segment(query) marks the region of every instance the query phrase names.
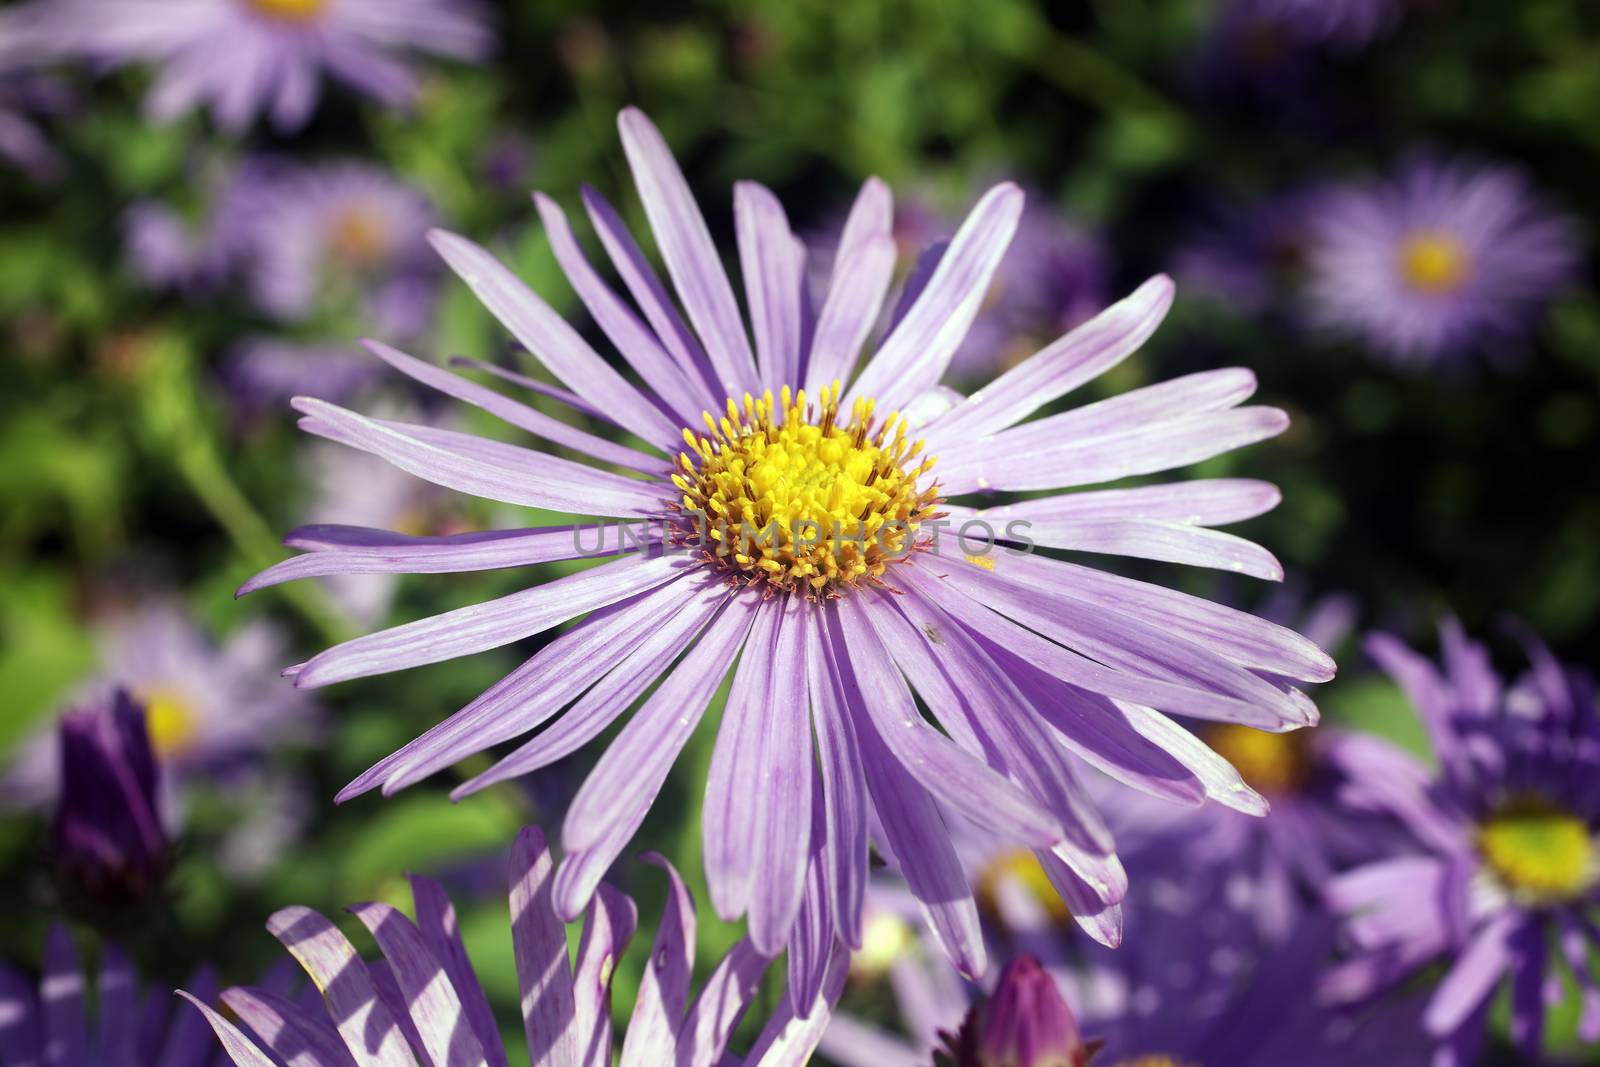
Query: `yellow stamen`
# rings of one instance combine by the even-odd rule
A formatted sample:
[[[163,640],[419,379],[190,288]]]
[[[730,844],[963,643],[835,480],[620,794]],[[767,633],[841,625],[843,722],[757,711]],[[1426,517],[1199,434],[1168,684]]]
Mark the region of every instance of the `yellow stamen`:
[[[1594,838],[1583,820],[1537,797],[1519,797],[1508,803],[1482,825],[1476,843],[1491,871],[1510,892],[1536,902],[1553,902],[1577,897],[1594,885],[1598,871]]]
[[[1399,247],[1399,264],[1402,277],[1413,288],[1428,295],[1445,295],[1457,291],[1465,281],[1471,266],[1468,252],[1460,240],[1445,232],[1425,229],[1415,231],[1403,239]]]
[[[1215,751],[1235,767],[1250,786],[1265,794],[1282,795],[1298,792],[1310,771],[1310,758],[1302,732],[1271,733],[1235,724],[1218,723],[1208,726],[1203,733],[1203,740]]]
[[[912,927],[895,913],[874,908],[864,918],[861,949],[852,955],[850,963],[850,976],[857,981],[874,981],[882,977],[896,961],[912,949],[917,939]]]
[[[351,204],[338,211],[328,230],[328,246],[337,257],[347,265],[358,268],[371,267],[387,258],[391,250],[391,236],[381,216],[367,205]]]
[[[168,759],[182,754],[193,743],[197,730],[197,718],[184,694],[168,688],[156,688],[140,695],[145,705],[146,725],[152,748],[159,758]]]
[[[985,866],[978,876],[976,894],[979,904],[992,913],[997,911],[996,901],[999,888],[1003,881],[1017,881],[1036,898],[1053,920],[1064,925],[1072,919],[1070,910],[1046,875],[1037,858],[1027,849],[1018,848],[1004,852]]]
[[[320,17],[329,0],[247,0],[248,5],[261,14],[286,21],[308,22]]]
[[[814,410],[805,392],[783,388],[776,404],[772,392],[728,400],[724,417],[704,413],[706,434],[683,431],[690,450],[679,454],[672,484],[681,492],[673,506],[684,515],[679,524],[684,541],[702,547],[708,559],[747,583],[765,582],[774,589],[831,597],[858,583],[880,584],[887,567],[910,556],[920,524],[934,517],[938,486],[918,487],[934,460],[920,459],[922,441],[907,442],[905,423],[896,413],[877,423],[872,399],[856,401],[848,423],[839,420],[840,385],[823,388]]]

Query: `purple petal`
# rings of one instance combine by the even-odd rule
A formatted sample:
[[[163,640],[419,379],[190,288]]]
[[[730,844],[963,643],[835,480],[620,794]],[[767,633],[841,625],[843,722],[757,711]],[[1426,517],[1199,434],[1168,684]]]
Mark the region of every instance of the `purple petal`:
[[[315,687],[459,657],[516,642],[579,615],[669,582],[686,566],[685,560],[660,557],[648,560],[625,558],[493,600],[473,605],[347,641],[313,657],[295,677],[296,687]]]
[[[1119,489],[1083,491],[1044,497],[970,512],[971,516],[997,524],[1019,519],[1035,523],[1072,522],[1123,519],[1136,519],[1204,526],[1220,526],[1250,519],[1273,509],[1281,501],[1281,493],[1270,483],[1249,479],[1219,478]]]
[[[388,904],[366,903],[353,906],[350,910],[373,935],[390,967],[424,1051],[434,1064],[444,1067],[470,1067],[486,1063],[486,1055],[467,1018],[465,1010],[442,965],[429,950],[420,933],[404,915]]]
[[[654,405],[595,353],[578,333],[489,252],[463,237],[436,229],[428,235],[433,246],[487,308],[553,375],[595,407],[612,413],[627,428],[658,447],[672,448],[678,439],[678,428]]]
[[[631,899],[609,886],[602,885],[586,917],[573,976],[575,1027],[581,1043],[580,1064],[584,1067],[611,1067],[613,1036],[611,1017],[611,981],[617,960],[625,951],[637,927],[637,911]]]
[[[665,621],[647,633],[644,642],[561,717],[556,723],[490,768],[452,791],[452,798],[458,800],[498,782],[528,774],[565,757],[593,739],[627,709],[673,664],[728,598],[727,588],[716,583],[706,583]]]
[[[513,943],[527,1043],[532,1063],[541,1067],[581,1067],[580,1042],[565,928],[552,909],[552,862],[542,834],[536,827],[525,827],[519,834],[512,852],[510,904]]]
[[[591,266],[559,205],[542,193],[533,194],[557,260],[591,317],[655,394],[661,398],[684,425],[695,425],[700,415],[713,401],[707,398],[699,380],[686,377],[683,367],[668,354],[651,330],[616,295]]]
[[[33,983],[18,972],[7,966],[0,965],[0,1054],[6,1063],[18,1063],[31,1067],[42,1062],[44,1041],[40,1028],[41,1012]]]
[[[836,381],[846,382],[881,311],[884,298],[892,278],[898,252],[893,239],[885,233],[867,242],[847,259],[841,251],[831,284],[822,307],[812,342],[806,378],[808,394],[815,394]]]
[[[938,382],[968,330],[989,289],[990,282],[1013,235],[1025,200],[1021,190],[1011,183],[1002,183],[985,194],[960,228],[929,279],[927,285],[863,370],[846,399],[846,409],[857,398],[875,396],[880,411],[895,411]]]
[[[709,357],[724,393],[731,398],[761,389],[736,300],[709,231],[686,182],[661,134],[641,111],[629,107],[619,114],[618,125],[627,158],[659,249],[683,305]]]
[[[237,1067],[276,1067],[273,1060],[264,1054],[228,1021],[200,1000],[179,989],[178,994],[197,1008],[220,1040],[227,1055]]]
[[[797,387],[800,380],[801,296],[802,260],[781,204],[772,192],[755,182],[740,181],[734,187],[735,228],[755,344],[757,364],[762,384],[776,394],[784,386]]]
[[[300,422],[302,429],[375,455],[401,470],[446,488],[506,503],[557,510],[644,518],[658,514],[666,494],[660,484],[636,480],[538,452],[460,434],[374,420],[317,399],[298,397],[291,405],[308,416]]]
[[[831,923],[840,938],[854,949],[862,946],[862,913],[868,864],[866,787],[855,733],[842,687],[843,673],[834,660],[832,644],[821,612],[813,611],[807,614],[808,642],[808,688],[811,695],[826,826],[821,860],[826,878]]]
[[[418,929],[430,954],[442,967],[461,1004],[471,1030],[476,1036],[491,1067],[509,1067],[493,1012],[465,950],[455,910],[444,889],[432,879],[413,874],[410,879]]]
[[[665,467],[660,460],[579,429],[460,376],[424,362],[377,341],[364,339],[363,346],[402,373],[438,391],[479,408],[509,424],[558,445],[568,447],[597,459],[648,474],[659,475]]]
[[[352,945],[327,918],[305,907],[289,907],[272,914],[266,927],[299,962],[321,992],[341,1037],[359,1067],[415,1067],[415,1061],[394,1018],[380,1002],[371,975]]]
[[[662,868],[668,876],[668,894],[648,963],[642,975],[632,1015],[626,1031],[619,1067],[652,1067],[663,1059],[660,1050],[667,1049],[667,1057],[673,1053],[676,1031],[685,1013],[694,964],[696,920],[695,904],[691,893],[672,864],[659,854],[649,853],[640,858]]]
[[[341,802],[381,785],[389,795],[466,757],[532,729],[557,712],[625,658],[648,636],[650,624],[696,592],[700,584],[692,576],[607,608],[602,608],[557,638],[454,715],[373,766],[341,791],[337,799]]]
[[[85,983],[78,954],[71,933],[64,924],[54,923],[47,934],[40,991],[40,1005],[43,1013],[46,1041],[46,1061],[52,1064],[75,1065],[87,1063],[89,1026],[86,1012]]]
[[[1171,280],[1162,274],[1147,280],[1138,290],[1078,327],[977,392],[929,429],[928,440],[933,451],[942,451],[946,443],[986,437],[1015,424],[1047,404],[1095,378],[1139,348],[1153,334],[1171,306],[1174,290]]]
[[[677,1067],[711,1067],[720,1063],[728,1041],[754,996],[769,961],[754,948],[746,938],[735,945],[714,970],[680,1026],[677,1044]],[[664,1058],[654,1062],[666,1062]]]
[[[1507,910],[1491,919],[1477,931],[1469,945],[1452,966],[1427,1005],[1422,1021],[1428,1032],[1437,1037],[1445,1037],[1455,1032],[1488,997],[1511,961],[1510,943],[1522,918],[1515,910]]]
[[[831,1020],[833,1007],[839,999],[849,972],[849,952],[841,945],[835,944],[825,964],[821,986],[813,997],[804,1000],[805,1014],[797,1014],[793,999],[786,997],[764,1027],[746,1061],[751,1067],[803,1067],[810,1062]]]
[[[234,987],[223,992],[220,999],[279,1060],[296,1067],[306,1064],[310,1067],[350,1067],[354,1062],[332,1024],[315,1017],[303,1007],[265,990]],[[319,996],[315,1007],[322,1008]]]

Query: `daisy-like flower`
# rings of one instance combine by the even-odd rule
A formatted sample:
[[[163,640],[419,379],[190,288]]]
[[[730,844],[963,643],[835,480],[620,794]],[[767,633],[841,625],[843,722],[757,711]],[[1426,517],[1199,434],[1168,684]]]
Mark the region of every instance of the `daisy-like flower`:
[[[1600,1040],[1600,989],[1592,957],[1600,938],[1593,921],[1600,894],[1600,713],[1592,677],[1564,669],[1541,644],[1529,640],[1532,670],[1509,686],[1494,671],[1487,652],[1451,622],[1442,627],[1442,663],[1438,667],[1386,634],[1370,638],[1367,650],[1405,689],[1427,729],[1440,768],[1434,772],[1406,753],[1374,740],[1349,766],[1355,797],[1391,813],[1416,837],[1414,853],[1370,863],[1335,879],[1328,891],[1330,905],[1344,914],[1356,954],[1330,978],[1329,991],[1338,998],[1360,1000],[1384,990],[1439,959],[1449,965],[1422,1018],[1441,1045],[1441,1063],[1471,1065],[1482,1043],[1493,990],[1509,978],[1512,1038],[1532,1063],[1539,1058],[1548,988],[1562,962],[1575,977],[1584,999],[1579,1031],[1585,1041]]]
[[[109,67],[152,61],[164,67],[147,97],[147,110],[161,122],[208,106],[217,122],[230,131],[241,131],[264,112],[278,131],[291,132],[306,124],[315,109],[323,73],[389,106],[406,105],[418,87],[407,53],[429,53],[465,61],[486,55],[491,41],[483,9],[467,0],[52,0],[48,9],[57,32],[74,47]]]
[[[282,322],[303,322],[322,309],[358,307],[387,333],[409,337],[417,335],[431,322],[436,261],[427,247],[426,234],[436,219],[425,195],[379,168],[359,163],[324,163],[307,167],[262,165],[247,168],[232,199],[241,229],[248,288],[259,309]]]
[[[267,927],[309,974],[325,1001],[311,1010],[259,989],[231,988],[220,996],[245,1030],[192,996],[237,1067],[270,1067],[281,1060],[303,1067],[346,1067],[353,1062],[413,1067],[417,1064],[506,1066],[509,1061],[495,1018],[462,943],[453,906],[441,885],[427,878],[411,876],[414,919],[386,904],[362,903],[350,909],[376,940],[384,961],[369,966],[334,924],[312,908],[290,907],[272,915]],[[575,961],[569,962],[567,933],[551,907],[555,869],[541,833],[531,826],[520,834],[511,856],[511,932],[531,1067],[575,1067],[613,1063],[610,984],[617,958],[625,952],[638,924],[633,900],[604,885],[587,917]],[[688,1001],[694,962],[696,912],[694,898],[669,862],[652,856],[670,880],[667,901],[617,1062],[622,1067],[710,1067],[741,1062],[724,1052],[753,997],[770,962],[743,939],[721,960],[692,1004]],[[781,1009],[768,1020],[746,1062],[752,1067],[800,1067],[810,1059],[847,965],[842,951],[824,960],[828,991],[797,1017]]]
[[[281,657],[284,645],[278,632],[261,621],[241,627],[219,646],[206,636],[179,605],[168,602],[153,602],[109,622],[99,634],[100,668],[95,680],[84,686],[83,701],[96,701],[120,686],[144,707],[151,745],[166,771],[166,780],[181,794],[192,780],[208,780],[282,743],[305,740],[316,731],[316,706],[302,694],[286,691],[271,680],[271,665]],[[16,802],[39,804],[56,795],[59,785],[57,760],[53,756],[56,738],[52,727],[22,746],[14,767],[5,780],[5,792]]]
[[[944,823],[945,809],[965,815],[997,838],[1032,848],[1077,918],[1111,941],[1126,879],[1105,826],[1078,779],[1077,760],[1171,801],[1265,811],[1263,799],[1167,712],[1279,731],[1314,724],[1318,713],[1295,683],[1330,678],[1332,660],[1293,631],[1193,597],[1024,551],[1023,535],[1042,546],[1175,560],[1277,579],[1281,568],[1262,548],[1208,527],[1260,514],[1278,500],[1271,485],[1227,479],[1055,495],[977,512],[948,498],[1075,487],[1171,469],[1278,434],[1288,421],[1278,409],[1240,406],[1256,385],[1245,370],[1206,372],[1033,421],[1024,420],[1137,349],[1166,312],[1173,290],[1162,276],[966,399],[937,385],[983,300],[1022,211],[1022,192],[1008,183],[989,191],[938,258],[910,281],[902,312],[851,377],[891,279],[895,253],[888,188],[869,180],[852,210],[820,310],[806,306],[801,249],[775,196],[752,182],[735,187],[735,220],[755,347],[706,225],[660,133],[637,110],[620,116],[623,143],[683,314],[609,203],[586,189],[588,214],[638,308],[628,307],[590,264],[556,202],[537,197],[554,253],[590,314],[643,385],[623,376],[491,254],[460,236],[435,234],[434,245],[516,338],[564,384],[554,395],[633,434],[638,447],[604,440],[380,343],[371,351],[403,373],[613,469],[451,431],[369,418],[312,398],[295,401],[308,431],[357,447],[437,484],[514,504],[632,520],[605,533],[609,562],[498,599],[345,642],[287,671],[303,689],[433,663],[518,641],[587,615],[469,706],[360,776],[339,795],[397,791],[465,757],[550,724],[456,795],[541,769],[595,737],[642,699],[568,808],[554,899],[563,918],[577,915],[637,829],[725,676],[733,677],[706,784],[703,829],[711,904],[728,921],[748,914],[752,940],[763,953],[789,948],[809,977],[791,984],[810,998],[832,937],[859,946],[870,825],[878,852],[902,871],[953,958],[970,974],[985,968],[977,908]],[[561,526],[431,538],[324,525],[290,535],[305,554],[268,569],[241,590],[335,573],[477,571],[595,555],[594,531]],[[921,718],[914,693],[944,729]]]
[[[1355,336],[1398,365],[1425,365],[1478,348],[1491,355],[1523,335],[1541,307],[1572,273],[1579,255],[1572,222],[1543,208],[1520,173],[1508,168],[1414,159],[1391,180],[1333,188],[1321,199],[1310,229],[1306,263],[1308,315],[1316,325]]]
[[[1353,1012],[1318,1003],[1313,993],[1335,939],[1332,921],[1310,912],[1283,942],[1263,937],[1249,895],[1236,892],[1241,873],[1217,865],[1145,873],[1126,903],[1138,934],[1115,952],[1061,934],[1015,942],[1008,966],[992,985],[964,983],[944,962],[913,938],[887,972],[904,1035],[891,1033],[844,1010],[835,1013],[818,1047],[841,1067],[927,1067],[931,1059],[958,1067],[1024,1064],[1073,1064],[1064,1051],[1077,1042],[1099,1052],[1092,1061],[1098,1067],[1338,1067],[1350,1063],[1421,1067],[1432,1052],[1418,1024],[1415,997],[1397,996],[1379,1007]],[[1052,1050],[1059,1059],[1004,1058],[1005,1042],[991,1042],[997,1019],[1009,1023],[999,1033],[1027,1039],[1037,1056]],[[1032,1004],[1031,1012],[1017,1017],[1017,1003]]]
[[[0,963],[0,1066],[29,1067],[46,1064],[67,1067],[148,1067],[157,1063],[215,1067],[214,1040],[199,1015],[185,1009],[165,986],[141,990],[132,962],[114,945],[102,945],[95,980],[82,969],[73,937],[64,926],[56,925],[47,934],[41,980],[35,983],[18,970]],[[197,1000],[214,1003],[218,984],[211,968],[201,968],[186,983]]]

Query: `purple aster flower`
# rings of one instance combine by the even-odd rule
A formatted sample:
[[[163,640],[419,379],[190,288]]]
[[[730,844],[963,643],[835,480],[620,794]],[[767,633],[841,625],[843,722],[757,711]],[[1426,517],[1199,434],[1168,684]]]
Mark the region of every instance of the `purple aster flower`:
[[[273,683],[271,665],[281,660],[284,644],[280,634],[265,622],[255,622],[237,629],[220,647],[201,632],[180,605],[156,601],[110,621],[99,631],[100,668],[95,680],[84,687],[84,701],[98,700],[116,688],[125,688],[144,709],[151,744],[177,794],[179,808],[190,780],[209,780],[281,744],[307,740],[316,733],[316,704]],[[58,795],[60,784],[54,752],[55,734],[47,729],[23,746],[4,786],[14,802],[41,804]]]
[[[421,52],[470,61],[484,55],[491,44],[484,9],[465,0],[54,0],[50,11],[58,29],[75,47],[110,67],[148,61],[164,66],[147,99],[147,108],[155,119],[169,122],[193,110],[209,107],[218,124],[237,133],[265,112],[275,128],[288,133],[307,123],[317,102],[322,73],[390,106],[404,106],[416,95],[417,82],[406,53]]]
[[[349,401],[381,377],[369,358],[350,345],[325,343],[301,343],[270,335],[246,337],[228,354],[220,373],[222,384],[235,412],[245,423],[252,423],[270,413],[276,414],[289,398],[313,390],[330,399]]]
[[[1320,201],[1308,248],[1308,314],[1313,323],[1357,337],[1398,365],[1424,365],[1473,349],[1492,351],[1521,336],[1542,305],[1572,273],[1578,260],[1577,240],[1572,222],[1543,208],[1521,174],[1508,168],[1418,160],[1406,165],[1393,180],[1332,188]]]
[[[1431,770],[1409,755],[1375,740],[1349,767],[1354,798],[1392,814],[1415,836],[1414,852],[1359,867],[1337,878],[1328,889],[1329,905],[1345,915],[1355,954],[1329,981],[1329,990],[1341,999],[1360,1000],[1387,988],[1437,960],[1449,965],[1422,1017],[1428,1031],[1441,1042],[1440,1064],[1471,1064],[1482,1042],[1492,992],[1509,979],[1512,1038],[1531,1063],[1539,1058],[1548,988],[1563,960],[1582,992],[1581,1037],[1600,1041],[1600,996],[1592,955],[1600,940],[1593,913],[1600,900],[1600,714],[1592,677],[1563,668],[1539,642],[1528,640],[1532,670],[1509,686],[1495,674],[1485,647],[1468,640],[1453,620],[1442,627],[1442,662],[1438,667],[1386,634],[1368,641],[1368,652],[1403,686],[1427,728],[1439,767]]]
[[[359,163],[327,163],[304,167],[261,164],[246,169],[234,194],[249,288],[256,305],[266,314],[284,322],[304,322],[320,310],[364,306],[365,316],[387,332],[413,338],[433,321],[435,262],[425,238],[436,217],[425,195],[382,169]]]
[[[438,882],[412,875],[415,921],[387,904],[365,903],[350,909],[375,938],[384,959],[368,966],[334,923],[312,909],[292,906],[273,915],[267,925],[324,993],[325,1003],[308,1010],[259,989],[230,988],[220,998],[256,1039],[192,996],[237,1067],[270,1067],[280,1059],[304,1067],[344,1067],[352,1062],[380,1064],[476,1064],[504,1067],[510,1062],[494,1017],[462,943],[453,906]],[[531,1067],[609,1065],[614,1054],[610,986],[616,960],[626,950],[638,923],[633,900],[603,885],[587,915],[575,962],[570,962],[566,930],[551,908],[556,874],[542,835],[531,826],[520,834],[511,858],[511,932]],[[724,1063],[725,1046],[754,998],[769,961],[745,938],[721,960],[692,1004],[689,999],[695,944],[695,900],[668,860],[651,857],[668,875],[670,890],[647,968],[620,1051],[619,1067],[709,1067]],[[826,958],[828,994],[807,1003],[807,1014],[796,1016],[781,1009],[766,1024],[745,1062],[752,1067],[799,1067],[807,1062],[826,1021],[847,964],[842,951]]]
[[[1093,1062],[1118,1067],[1284,1067],[1340,1067],[1352,1063],[1423,1067],[1431,1051],[1418,1025],[1415,998],[1400,995],[1375,1008],[1354,1012],[1319,1004],[1313,993],[1333,944],[1333,925],[1323,917],[1309,914],[1285,942],[1263,938],[1248,896],[1236,892],[1240,875],[1216,868],[1149,874],[1125,903],[1139,934],[1114,952],[1064,936],[1032,938],[1015,950],[1005,974],[991,987],[963,983],[939,956],[914,944],[887,971],[906,1036],[889,1033],[843,1010],[834,1015],[818,1047],[841,1067],[927,1067],[931,1055],[943,1048],[953,1067],[988,1067],[992,1063],[1058,1063],[1053,1060],[982,1058],[979,1037],[994,1016],[1012,1013],[1005,984],[1018,968],[1035,1004],[1034,1031],[1056,1034],[1056,1047],[1069,1044],[1065,1013],[1099,1053]],[[1053,996],[1041,985],[1046,979],[1055,987]]]
[[[401,789],[467,757],[550,724],[456,794],[539,770],[593,739],[643,698],[575,797],[561,833],[566,852],[553,893],[561,916],[576,917],[635,832],[725,676],[733,677],[707,780],[702,831],[712,906],[728,921],[746,915],[759,951],[789,950],[800,1004],[812,998],[832,939],[859,946],[870,825],[878,852],[902,871],[953,959],[974,975],[986,966],[977,909],[943,819],[948,809],[1035,853],[1074,912],[1114,912],[1127,880],[1076,767],[1080,760],[1131,786],[1180,803],[1264,811],[1263,799],[1168,713],[1282,731],[1315,724],[1318,712],[1296,683],[1329,679],[1333,661],[1293,631],[1197,598],[1024,551],[1026,544],[1171,560],[1277,579],[1282,568],[1258,545],[1209,528],[1261,514],[1279,499],[1271,485],[1231,478],[1069,493],[977,512],[941,502],[947,497],[1072,488],[1173,469],[1280,433],[1288,420],[1278,409],[1240,406],[1256,385],[1246,370],[1205,372],[1029,422],[1028,417],[1124,358],[1151,334],[1171,303],[1172,284],[1160,276],[966,399],[937,386],[981,305],[1022,212],[1022,191],[1003,183],[982,199],[939,257],[925,257],[884,340],[852,376],[895,268],[891,194],[871,179],[852,210],[820,309],[804,301],[803,256],[776,197],[754,182],[736,185],[734,213],[754,345],[704,221],[659,131],[633,109],[619,117],[623,144],[687,322],[614,208],[590,189],[584,206],[638,309],[629,306],[590,264],[556,202],[537,196],[553,251],[589,313],[642,385],[619,372],[490,253],[458,235],[434,234],[438,251],[562,387],[539,386],[578,411],[628,430],[636,445],[606,440],[378,342],[370,350],[401,372],[611,469],[468,434],[366,417],[314,398],[297,399],[304,429],[371,453],[438,485],[508,503],[632,521],[606,534],[610,561],[507,596],[346,642],[286,671],[304,689],[466,656],[580,620],[463,710],[352,781],[340,797]],[[323,574],[473,571],[595,556],[594,531],[562,526],[430,537],[321,525],[289,535],[304,554],[264,571],[240,591]],[[940,528],[944,516],[965,527],[964,539]],[[944,729],[922,720],[914,693]]]
[[[161,882],[168,864],[168,844],[158,809],[159,768],[150,744],[144,709],[119,689],[106,705],[66,713],[59,725],[61,790],[57,805],[54,834],[56,865],[74,890],[93,900],[115,905],[140,899]]]
[[[182,1007],[166,986],[141,991],[132,963],[115,945],[103,945],[93,983],[82,968],[71,933],[62,925],[51,927],[45,945],[42,978],[37,984],[13,968],[0,963],[0,1062],[9,1067],[30,1067],[47,1064],[63,1067],[148,1067],[153,1064],[217,1067],[220,1059],[213,1054],[214,1041],[200,1017]],[[201,968],[187,983],[198,1000],[214,1003],[218,984],[211,968]]]

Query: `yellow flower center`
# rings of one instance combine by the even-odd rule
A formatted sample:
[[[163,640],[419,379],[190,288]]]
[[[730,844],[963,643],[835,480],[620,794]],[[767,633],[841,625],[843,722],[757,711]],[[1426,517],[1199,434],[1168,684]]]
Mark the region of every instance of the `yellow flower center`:
[[[1220,723],[1207,726],[1202,737],[1212,749],[1235,767],[1250,786],[1265,794],[1282,795],[1298,792],[1309,774],[1311,761],[1303,734],[1298,731],[1287,733],[1271,733],[1235,724]]]
[[[1402,276],[1412,288],[1429,295],[1444,295],[1457,291],[1465,281],[1470,268],[1469,256],[1466,249],[1458,239],[1449,234],[1434,230],[1419,230],[1410,234],[1401,242],[1399,250],[1399,263]]]
[[[154,752],[159,758],[168,759],[182,754],[194,741],[197,730],[197,719],[187,698],[175,690],[162,687],[140,695],[144,702],[147,732]]]
[[[1165,1054],[1146,1054],[1135,1058],[1121,1061],[1112,1067],[1199,1067],[1199,1065],[1187,1060],[1180,1060],[1173,1056]]]
[[[372,266],[387,258],[391,247],[390,233],[381,216],[366,205],[352,204],[337,213],[328,231],[328,246],[341,261],[350,266],[359,268]]]
[[[285,21],[302,22],[309,22],[320,16],[330,0],[247,0],[247,4],[260,14]]]
[[[992,913],[996,912],[998,891],[1002,882],[1017,881],[1043,905],[1051,919],[1063,925],[1072,920],[1071,912],[1051,882],[1033,853],[1027,849],[1017,848],[1005,852],[994,859],[980,872],[976,887],[978,903]]]
[[[1504,886],[1514,894],[1536,902],[1554,902],[1577,897],[1593,886],[1598,875],[1594,840],[1585,821],[1535,796],[1513,799],[1483,824],[1478,833],[1478,846],[1485,861]]]
[[[909,924],[892,912],[875,909],[864,918],[862,947],[853,954],[850,963],[850,976],[859,981],[873,981],[885,974],[892,964],[912,948],[916,942],[916,936]]]
[[[699,547],[706,561],[729,571],[746,584],[765,582],[775,589],[831,597],[858,583],[880,584],[889,564],[906,559],[918,547],[916,537],[920,524],[936,517],[937,485],[920,490],[918,482],[935,464],[931,457],[918,462],[923,442],[907,442],[907,424],[895,413],[878,423],[870,399],[855,402],[849,423],[839,422],[840,386],[836,381],[813,407],[803,390],[794,395],[786,385],[776,407],[770,390],[758,399],[745,395],[742,408],[729,398],[723,418],[705,412],[706,435],[684,429],[689,451],[680,454],[672,481],[682,496],[670,506],[679,513],[677,542]]]

